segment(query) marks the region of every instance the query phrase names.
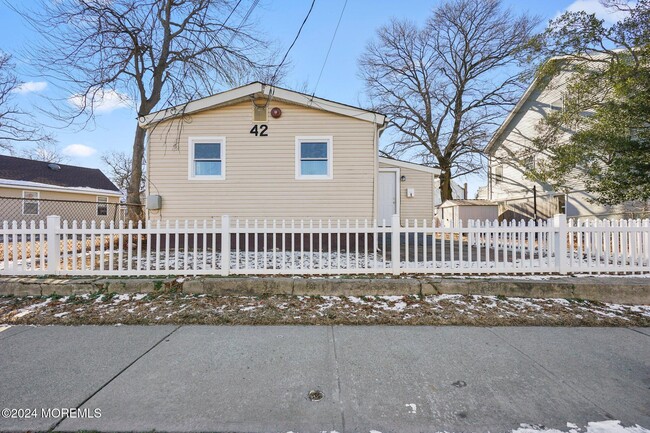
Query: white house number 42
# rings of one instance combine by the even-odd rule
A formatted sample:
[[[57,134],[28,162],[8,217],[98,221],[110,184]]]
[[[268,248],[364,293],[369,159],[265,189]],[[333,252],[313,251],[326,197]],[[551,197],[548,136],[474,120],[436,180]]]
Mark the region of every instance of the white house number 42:
[[[258,129],[258,125],[253,126],[251,130],[250,129],[250,133],[255,135],[256,136],[261,136],[265,137],[269,135],[267,133],[268,127],[266,124],[261,124]]]

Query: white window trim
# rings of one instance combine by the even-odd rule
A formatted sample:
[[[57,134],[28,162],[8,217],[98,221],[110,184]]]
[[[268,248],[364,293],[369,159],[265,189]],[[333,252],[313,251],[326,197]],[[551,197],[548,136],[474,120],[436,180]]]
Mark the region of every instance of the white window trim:
[[[96,216],[108,216],[108,208],[109,200],[108,196],[97,196],[97,203]],[[101,215],[99,212],[99,208],[100,204],[104,204],[106,207],[106,213],[105,215]],[[100,201],[100,199],[104,199],[106,201]]]
[[[225,180],[226,176],[226,138],[213,136],[214,137],[188,137],[188,180],[200,181],[207,180]],[[196,176],[194,172],[194,151],[196,143],[209,143],[212,142],[217,142],[221,144],[221,176],[210,175]]]
[[[22,210],[22,215],[40,215],[40,192],[38,191],[29,190],[26,190],[22,191],[22,207],[21,212]],[[25,213],[25,204],[27,200],[36,200],[37,207],[37,211],[35,214],[31,213]],[[35,193],[37,198],[33,199],[28,199],[25,197],[25,193]]]
[[[295,141],[295,180],[329,180],[333,179],[333,136],[296,136]],[[301,175],[301,142],[312,141],[327,142],[327,153],[328,157],[327,162],[328,175]]]

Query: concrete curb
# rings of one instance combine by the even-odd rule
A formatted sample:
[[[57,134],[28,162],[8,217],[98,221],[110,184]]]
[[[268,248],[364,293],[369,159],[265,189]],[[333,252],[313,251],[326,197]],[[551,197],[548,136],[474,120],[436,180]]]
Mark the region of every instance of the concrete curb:
[[[286,277],[238,278],[201,277],[189,279],[161,278],[121,278],[71,279],[49,278],[0,278],[0,296],[46,296],[54,294],[65,295],[100,292],[109,293],[149,293],[157,291],[177,291],[192,294],[231,295],[239,296],[284,295],[358,296],[369,295],[424,295],[453,294],[545,298],[576,298],[610,303],[650,305],[650,278],[624,277],[562,277],[539,280],[491,277],[477,278],[291,278]]]

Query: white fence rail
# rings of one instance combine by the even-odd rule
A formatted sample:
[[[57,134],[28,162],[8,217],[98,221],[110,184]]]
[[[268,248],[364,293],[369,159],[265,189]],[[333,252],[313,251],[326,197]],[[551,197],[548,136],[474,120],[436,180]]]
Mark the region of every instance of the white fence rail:
[[[118,275],[253,275],[276,274],[300,275],[341,274],[453,274],[460,275],[485,274],[650,273],[650,220],[568,220],[562,214],[545,221],[512,222],[472,221],[456,226],[438,227],[427,221],[406,221],[402,227],[396,214],[390,225],[362,220],[311,220],[307,221],[231,219],[227,216],[209,221],[151,221],[144,225],[85,222],[62,222],[58,216],[49,216],[46,222],[4,222],[0,231],[0,275]]]

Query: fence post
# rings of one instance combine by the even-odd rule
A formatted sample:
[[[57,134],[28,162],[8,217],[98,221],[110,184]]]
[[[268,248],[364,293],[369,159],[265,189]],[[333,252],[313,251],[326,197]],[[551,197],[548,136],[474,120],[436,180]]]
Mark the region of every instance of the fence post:
[[[61,256],[61,247],[60,236],[57,232],[61,227],[61,221],[60,216],[54,215],[48,215],[46,222],[47,252],[47,274],[56,274],[58,270]]]
[[[401,262],[400,253],[400,245],[401,241],[400,236],[400,216],[397,214],[393,214],[391,221],[391,258],[393,271],[393,275],[399,275],[401,272],[400,266]],[[405,235],[408,236],[408,233]]]
[[[561,274],[567,274],[568,261],[567,252],[567,220],[565,214],[555,214],[553,218],[554,236],[554,241],[555,267],[557,272]]]
[[[230,272],[230,258],[231,254],[230,235],[230,219],[228,215],[222,215],[221,228],[221,275],[228,276]]]

